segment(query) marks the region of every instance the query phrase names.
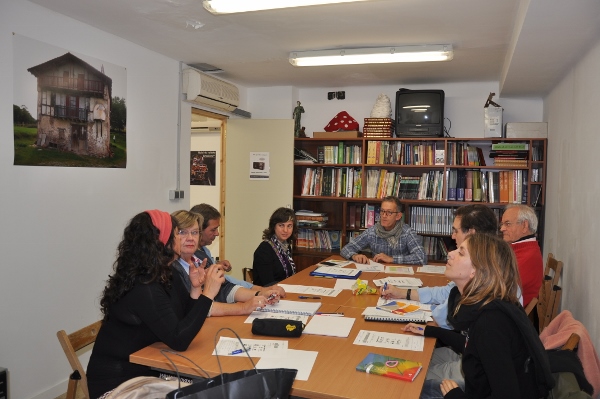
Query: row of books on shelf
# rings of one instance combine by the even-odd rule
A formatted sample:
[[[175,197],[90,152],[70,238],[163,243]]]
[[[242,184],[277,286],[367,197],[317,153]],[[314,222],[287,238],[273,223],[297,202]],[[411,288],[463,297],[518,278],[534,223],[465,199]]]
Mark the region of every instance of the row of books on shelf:
[[[543,180],[543,168],[539,167],[540,168],[536,168],[532,169],[532,176],[531,181],[534,182],[542,182]]]
[[[357,228],[367,228],[372,226],[380,220],[380,204],[365,204],[348,204],[348,212],[347,227],[352,229]]]
[[[356,198],[361,197],[362,192],[361,169],[356,169],[349,167],[320,167],[314,168],[308,167],[304,172],[301,195],[306,196],[322,196],[341,197]]]
[[[404,176],[399,172],[395,172],[384,169],[369,169],[367,172],[367,185],[366,198],[382,198],[392,195],[402,199],[432,200],[439,201],[443,199],[444,176],[442,171],[432,170],[424,173],[420,176]]]
[[[299,227],[321,228],[326,227],[328,221],[328,217],[326,213],[316,212],[308,210],[300,210],[295,213],[296,222]]]
[[[312,249],[339,250],[341,243],[341,232],[337,230],[318,230],[302,228],[299,228],[297,233],[296,246],[297,248]]]
[[[458,166],[486,166],[485,158],[483,154],[483,150],[479,147],[473,146],[463,142],[448,142],[448,154],[447,165]]]
[[[451,229],[454,218],[454,212],[455,208],[449,207],[438,207],[412,206],[410,209],[410,226],[417,234],[430,234],[451,235],[452,233]]]
[[[407,165],[444,165],[444,143],[439,141],[435,142],[427,142],[423,143],[419,142],[387,141],[378,141],[368,141],[367,146],[367,164],[384,164]]]
[[[448,171],[447,182],[447,200],[454,201],[500,203],[521,203],[526,204],[528,199],[528,170],[489,171],[454,169]]]
[[[362,164],[362,147],[358,145],[346,145],[341,140],[337,145],[317,146],[317,162],[325,164]]]
[[[425,172],[420,176],[404,176],[399,172],[395,172],[384,169],[367,169],[366,198],[383,198],[390,195],[396,196],[402,200],[415,200],[480,202],[497,203],[528,203],[529,170],[482,171],[477,169],[447,169],[445,177],[442,171],[432,170]],[[301,196],[323,196],[357,198],[361,197],[362,193],[361,170],[348,167],[335,168],[331,167],[305,168]],[[536,192],[532,192],[533,206],[536,205],[541,189],[537,187]],[[533,180],[541,179],[541,167],[533,170]]]
[[[448,247],[443,237],[427,236],[423,236],[423,247],[425,253],[429,259],[446,259],[449,251]]]

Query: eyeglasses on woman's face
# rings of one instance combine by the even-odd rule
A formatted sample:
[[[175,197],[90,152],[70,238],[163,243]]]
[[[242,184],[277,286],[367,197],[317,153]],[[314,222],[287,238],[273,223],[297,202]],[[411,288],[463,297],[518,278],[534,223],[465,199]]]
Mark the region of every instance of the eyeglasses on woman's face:
[[[181,237],[185,237],[189,235],[193,236],[191,237],[196,237],[198,236],[200,232],[198,229],[193,229],[195,230],[179,230],[177,234]]]

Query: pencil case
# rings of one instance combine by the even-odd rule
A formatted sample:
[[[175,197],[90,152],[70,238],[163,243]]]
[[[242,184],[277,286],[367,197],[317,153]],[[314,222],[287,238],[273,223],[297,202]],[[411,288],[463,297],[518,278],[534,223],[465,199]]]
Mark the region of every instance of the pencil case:
[[[290,338],[295,337],[300,337],[304,328],[304,324],[302,322],[294,320],[276,319],[260,319],[258,318],[253,320],[252,325],[252,333],[255,335],[260,335],[282,337]]]

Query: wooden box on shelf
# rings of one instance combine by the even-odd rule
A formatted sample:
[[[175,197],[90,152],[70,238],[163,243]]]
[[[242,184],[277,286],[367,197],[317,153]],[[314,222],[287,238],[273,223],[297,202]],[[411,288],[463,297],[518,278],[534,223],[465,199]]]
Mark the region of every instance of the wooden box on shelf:
[[[313,132],[313,138],[332,139],[336,140],[343,139],[356,138],[360,137],[361,132],[357,131],[339,131],[335,132]]]

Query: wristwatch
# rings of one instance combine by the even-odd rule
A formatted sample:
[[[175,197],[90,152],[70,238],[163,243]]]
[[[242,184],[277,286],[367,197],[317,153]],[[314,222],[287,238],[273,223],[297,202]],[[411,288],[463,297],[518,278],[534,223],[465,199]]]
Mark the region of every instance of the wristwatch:
[[[411,289],[407,289],[406,298],[408,300],[412,299],[411,298]]]

